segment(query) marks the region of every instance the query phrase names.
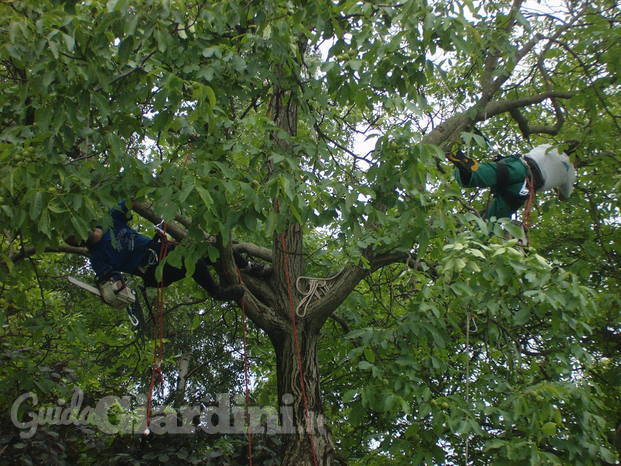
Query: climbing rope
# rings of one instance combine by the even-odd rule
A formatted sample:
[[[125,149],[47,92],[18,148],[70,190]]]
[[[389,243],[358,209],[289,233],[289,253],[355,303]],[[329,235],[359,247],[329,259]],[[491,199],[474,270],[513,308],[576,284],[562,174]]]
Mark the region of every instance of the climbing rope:
[[[525,205],[522,217],[522,222],[525,229],[528,229],[529,223],[529,219],[531,211],[535,201],[536,193],[532,174],[529,168],[529,175],[526,180],[528,192],[528,196]]]
[[[298,366],[300,387],[302,396],[305,415],[306,428],[306,432],[311,452],[313,466],[318,466],[317,456],[311,432],[313,428],[309,413],[308,402],[305,385],[305,381],[298,333],[296,321],[296,309],[294,303],[293,293],[291,279],[289,272],[289,260],[286,245],[285,235],[283,232],[280,236],[281,247],[283,254],[283,266],[287,287],[290,310],[290,317],[293,331],[294,343],[294,348]]]
[[[524,210],[522,216],[522,223],[525,239],[525,247],[529,247],[529,239],[528,235],[530,214],[535,200],[536,194],[535,185],[532,172],[528,167],[528,175],[526,179],[527,188],[528,192],[528,196],[525,203]]]
[[[249,370],[248,347],[248,338],[247,315],[242,299],[240,302],[240,307],[242,311],[243,333],[243,365],[244,375],[245,397],[245,418],[247,426],[247,457],[249,466],[253,466],[253,435],[251,427],[249,411],[250,398],[249,383]],[[243,285],[244,284],[242,278],[241,273],[238,267],[236,267],[237,274],[239,282]]]
[[[163,374],[160,367],[164,357],[164,292],[163,275],[158,283],[156,301],[157,312],[155,316],[156,318],[153,327],[153,359],[151,371],[151,377],[147,396],[146,419],[146,427],[145,434],[149,435],[150,429],[149,429],[152,412],[152,405],[153,393],[156,383],[160,386],[161,391],[164,385]],[[166,257],[170,245],[175,243],[167,239],[166,232],[166,223],[162,223],[156,227],[161,243],[158,259],[158,265]],[[163,224],[163,228],[159,226]]]
[[[298,277],[296,281],[296,288],[299,293],[304,295],[296,308],[296,315],[301,318],[305,317],[309,305],[314,298],[319,299],[325,296],[328,292],[330,288],[330,282],[338,277],[342,273],[340,271],[333,276],[326,278],[321,278],[302,276]],[[303,290],[301,284],[305,279],[308,283],[308,288]]]

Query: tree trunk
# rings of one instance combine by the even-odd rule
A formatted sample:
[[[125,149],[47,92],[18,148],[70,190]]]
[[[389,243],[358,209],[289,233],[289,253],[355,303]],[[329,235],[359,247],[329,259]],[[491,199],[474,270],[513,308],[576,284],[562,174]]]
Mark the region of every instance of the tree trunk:
[[[317,344],[319,337],[319,329],[312,331],[311,318],[299,318],[294,312],[299,300],[295,286],[296,280],[304,271],[303,236],[301,227],[297,224],[290,224],[283,233],[274,236],[274,270],[277,300],[277,314],[283,319],[284,323],[280,330],[269,332],[276,356],[278,397],[280,404],[289,410],[293,431],[284,433],[283,440],[285,444],[282,459],[282,465],[328,465],[333,463],[332,459],[334,454],[333,442],[323,423],[321,400],[319,366],[317,358]]]
[[[302,321],[298,320],[296,324],[297,329],[291,328],[290,332],[277,335],[272,341],[276,352],[278,397],[281,405],[287,408],[292,415],[293,432],[284,434],[283,439],[285,443],[281,465],[330,465],[334,463],[334,446],[332,438],[324,423],[322,412],[319,369],[317,354],[318,333],[308,331]],[[295,330],[297,330],[297,340],[299,351],[296,347],[296,339]]]

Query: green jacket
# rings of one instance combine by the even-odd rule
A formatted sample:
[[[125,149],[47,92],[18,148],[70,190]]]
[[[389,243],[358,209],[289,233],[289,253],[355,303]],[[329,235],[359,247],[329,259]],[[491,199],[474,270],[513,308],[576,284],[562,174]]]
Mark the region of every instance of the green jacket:
[[[455,169],[454,175],[460,186],[467,187],[479,187],[484,188],[488,187],[492,188],[492,199],[486,211],[486,218],[489,219],[493,217],[499,218],[506,217],[510,217],[523,205],[527,198],[527,196],[520,195],[527,175],[527,169],[518,157],[508,157],[503,159],[501,163],[506,164],[508,175],[508,179],[506,185],[502,187],[497,186],[498,178],[497,174],[499,162],[487,162],[479,163],[477,170],[472,172],[470,180],[463,181],[459,170]]]

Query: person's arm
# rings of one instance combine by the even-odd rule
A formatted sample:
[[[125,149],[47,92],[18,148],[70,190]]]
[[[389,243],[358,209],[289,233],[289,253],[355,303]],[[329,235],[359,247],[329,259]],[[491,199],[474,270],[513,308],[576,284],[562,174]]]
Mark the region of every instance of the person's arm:
[[[456,179],[458,174],[459,176],[458,181],[463,185],[469,185],[472,173],[472,172],[477,171],[479,167],[479,162],[469,157],[460,149],[456,147],[456,149],[446,154],[446,158],[454,164],[456,168]]]
[[[559,200],[563,201],[567,201],[572,191],[572,187],[562,186],[560,186],[557,191]]]
[[[127,227],[127,221],[131,219],[131,213],[128,208],[125,201],[121,201],[114,208],[110,209],[110,214],[113,221],[113,225],[114,229],[119,229]],[[133,201],[130,201],[130,205],[133,205]]]
[[[91,268],[92,268],[96,275],[98,284],[99,283],[110,280],[123,283],[123,277],[121,273],[115,272],[113,267],[105,260],[101,251],[92,247],[100,241],[103,235],[103,231],[97,227],[94,231],[89,234],[89,241],[92,241],[89,246]]]
[[[96,275],[97,282],[103,282],[108,280],[117,281],[123,282],[123,277],[121,273],[115,271],[110,265],[96,257],[91,257],[90,262],[92,268]]]
[[[576,179],[576,173],[574,168],[571,164],[567,167],[566,176],[564,181],[558,188],[558,196],[561,201],[567,201],[573,191],[573,186]]]

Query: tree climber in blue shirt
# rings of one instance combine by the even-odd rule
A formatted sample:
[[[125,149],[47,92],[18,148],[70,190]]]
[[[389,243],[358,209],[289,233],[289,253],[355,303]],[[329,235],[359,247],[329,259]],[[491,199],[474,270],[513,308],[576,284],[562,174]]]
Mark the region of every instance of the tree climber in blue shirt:
[[[131,215],[123,200],[116,208],[111,209],[112,227],[106,231],[99,226],[89,233],[86,244],[90,254],[90,263],[97,277],[98,284],[105,302],[118,307],[116,296],[126,288],[121,273],[127,273],[141,277],[146,287],[157,287],[159,282],[155,277],[155,271],[160,259],[161,241],[149,238],[132,229],[127,223]],[[224,287],[216,283],[210,274],[209,267],[211,263],[208,259],[202,258],[197,261],[193,277],[196,283],[206,290],[211,297],[220,300],[234,300],[240,298],[244,292],[243,286],[235,285]],[[179,268],[165,263],[162,272],[162,285],[166,286],[185,277],[187,272],[184,267]],[[239,254],[235,254],[235,260],[238,267],[260,272],[261,266],[248,261]],[[71,237],[66,242],[76,245],[75,237]],[[173,249],[175,245],[168,245],[168,253]]]

